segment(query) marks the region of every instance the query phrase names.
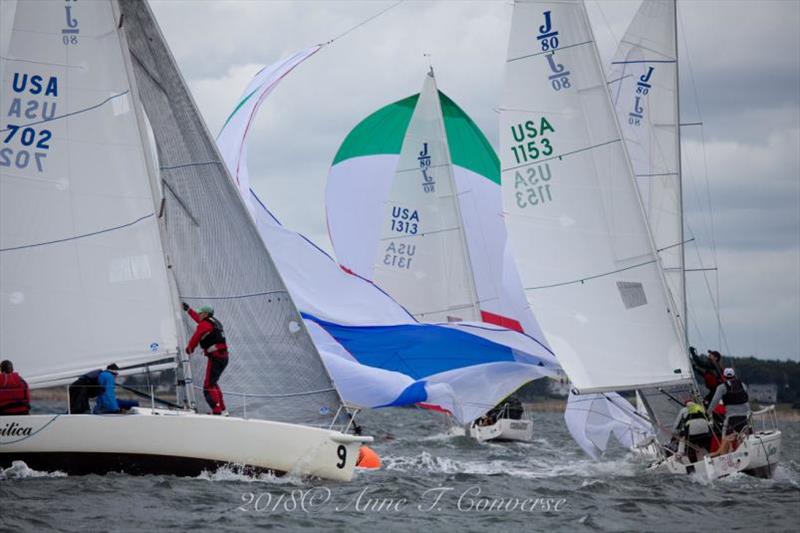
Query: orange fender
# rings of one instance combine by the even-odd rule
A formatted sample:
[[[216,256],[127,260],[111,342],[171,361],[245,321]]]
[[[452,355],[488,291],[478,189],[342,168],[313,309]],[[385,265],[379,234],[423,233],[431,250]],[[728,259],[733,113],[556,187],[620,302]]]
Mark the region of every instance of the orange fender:
[[[367,469],[377,469],[381,467],[381,462],[377,453],[365,445],[360,447],[358,459],[357,458],[356,467]]]

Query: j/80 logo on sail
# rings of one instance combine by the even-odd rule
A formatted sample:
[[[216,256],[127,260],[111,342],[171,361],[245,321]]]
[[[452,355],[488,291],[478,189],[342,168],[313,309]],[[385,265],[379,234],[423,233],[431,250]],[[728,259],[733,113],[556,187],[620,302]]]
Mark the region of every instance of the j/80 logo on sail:
[[[423,179],[423,189],[425,193],[430,193],[435,191],[435,182],[433,177],[428,175],[431,164],[431,156],[428,151],[428,143],[424,141],[422,150],[419,153],[418,159]]]
[[[550,156],[553,152],[553,148],[548,138],[542,136],[548,132],[555,132],[554,128],[545,117],[541,117],[538,121],[531,120],[511,126],[512,137],[517,144],[513,144],[510,148],[518,165],[533,162],[543,156]]]
[[[78,45],[78,36],[80,32],[78,25],[78,21],[72,10],[77,0],[65,0],[66,4],[64,7],[66,19],[66,27],[62,31],[62,41],[64,45]]]
[[[555,52],[559,47],[559,31],[555,29],[551,17],[551,11],[543,11],[544,20],[544,24],[538,27],[539,34],[536,37],[543,52],[550,52],[545,56],[552,73],[547,77],[552,87],[555,91],[559,91],[563,88],[568,88],[572,86],[569,78],[570,72],[562,64],[558,63],[555,57]]]
[[[650,66],[645,74],[639,77],[639,81],[637,83],[634,97],[633,110],[629,115],[628,123],[632,125],[639,126],[644,115],[644,108],[642,101],[649,93],[649,92],[652,87],[651,81],[655,68]]]

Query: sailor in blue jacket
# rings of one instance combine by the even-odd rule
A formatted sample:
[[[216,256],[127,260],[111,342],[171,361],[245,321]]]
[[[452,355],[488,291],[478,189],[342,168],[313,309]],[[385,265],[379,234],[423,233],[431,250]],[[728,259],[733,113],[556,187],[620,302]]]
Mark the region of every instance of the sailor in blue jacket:
[[[135,406],[139,405],[137,401],[121,400],[117,400],[115,392],[115,378],[118,373],[118,365],[112,364],[102,371],[97,375],[98,385],[103,388],[103,391],[97,398],[95,406],[92,412],[95,414],[114,413],[118,413],[123,410],[127,410]]]

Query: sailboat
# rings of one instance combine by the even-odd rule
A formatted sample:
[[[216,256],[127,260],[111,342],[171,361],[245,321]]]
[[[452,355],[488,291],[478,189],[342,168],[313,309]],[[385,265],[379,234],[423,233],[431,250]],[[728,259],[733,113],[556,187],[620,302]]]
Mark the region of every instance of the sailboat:
[[[351,478],[361,444],[372,440],[332,429],[345,408],[199,114],[147,3],[133,0],[84,2],[54,0],[17,3],[10,37],[3,40],[0,106],[4,117],[0,155],[0,351],[35,388],[65,384],[84,373],[113,362],[130,371],[166,361],[178,369],[177,391],[183,410],[137,408],[125,415],[43,414],[0,418],[0,466],[20,459],[33,468],[79,474],[114,471],[192,475],[227,464],[276,474],[293,473],[345,481]],[[232,362],[220,381],[231,411],[245,416],[220,417],[197,413],[193,380],[204,363],[199,356],[189,363],[181,349],[191,326],[180,313],[180,302],[211,302],[226,325]]]
[[[528,300],[579,395],[639,390],[655,427],[662,428],[673,422],[652,406],[656,394],[669,404],[670,388],[696,390],[682,321],[684,300],[675,300],[675,274],[665,279],[665,268],[682,268],[682,252],[666,254],[666,241],[671,248],[682,247],[682,226],[670,226],[652,233],[629,159],[626,144],[617,121],[584,6],[580,0],[515,2],[510,36],[503,101],[500,116],[500,153],[506,222]],[[739,471],[766,476],[773,473],[780,449],[780,432],[772,430],[749,434],[734,452],[689,463],[678,453],[657,462],[656,468],[678,473],[696,472],[711,479]],[[627,55],[628,81],[669,84],[669,75],[652,77],[651,65],[675,63],[674,36],[667,57]],[[657,115],[653,136],[668,136],[677,126],[675,101],[671,118]],[[633,45],[649,52],[650,40],[664,34],[647,32]],[[633,97],[636,114],[646,100]],[[664,150],[677,149],[676,142],[661,145]],[[645,68],[651,76],[638,72],[634,68]],[[677,254],[680,263],[668,261]],[[670,210],[661,203],[656,208]]]
[[[552,355],[524,298],[515,265],[507,250],[505,230],[500,213],[499,162],[493,149],[475,123],[438,88],[432,67],[425,77],[421,92],[383,107],[360,122],[345,138],[335,157],[328,180],[326,199],[329,234],[342,268],[375,283],[406,308],[417,320],[433,323],[485,322],[526,333]],[[531,440],[534,426],[529,416],[500,416],[485,425],[469,424],[469,432],[479,440]]]

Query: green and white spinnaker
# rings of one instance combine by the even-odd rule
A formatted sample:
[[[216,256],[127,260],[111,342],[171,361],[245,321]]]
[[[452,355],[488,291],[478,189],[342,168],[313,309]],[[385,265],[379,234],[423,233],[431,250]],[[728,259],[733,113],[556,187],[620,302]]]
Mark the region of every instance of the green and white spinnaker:
[[[508,252],[502,214],[499,160],[480,129],[450,98],[437,89],[432,72],[426,76],[422,92],[386,106],[365,118],[347,135],[336,156],[329,176],[326,201],[329,233],[340,264],[345,269],[376,283],[421,321],[484,321],[525,332],[539,339],[543,338],[525,299],[513,259]]]

